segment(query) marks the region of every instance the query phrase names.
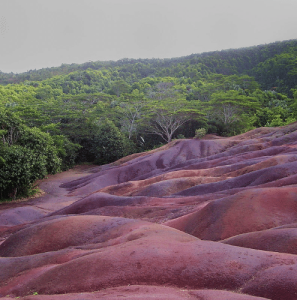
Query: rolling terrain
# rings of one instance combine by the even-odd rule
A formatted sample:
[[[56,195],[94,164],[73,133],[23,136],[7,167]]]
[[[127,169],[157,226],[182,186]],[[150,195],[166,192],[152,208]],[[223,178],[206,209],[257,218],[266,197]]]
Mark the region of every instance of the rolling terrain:
[[[154,150],[125,157],[114,163],[102,166],[81,166],[69,171],[54,175],[40,182],[40,186],[45,192],[43,196],[24,202],[0,204],[0,299],[39,299],[43,300],[102,299],[215,299],[268,299],[277,300],[296,299],[297,191],[297,123],[279,127],[262,127],[237,136],[223,138],[210,134],[201,139],[180,139]]]

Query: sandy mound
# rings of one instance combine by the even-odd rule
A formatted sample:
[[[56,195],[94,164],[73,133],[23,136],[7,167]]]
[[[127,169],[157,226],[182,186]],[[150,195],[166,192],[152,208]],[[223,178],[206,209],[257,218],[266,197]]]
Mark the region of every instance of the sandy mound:
[[[181,196],[192,196],[199,195],[233,189],[237,188],[241,188],[251,186],[256,186],[262,184],[268,183],[274,181],[287,177],[291,175],[297,174],[297,162],[292,162],[290,163],[286,163],[279,166],[275,166],[245,174],[240,176],[229,179],[224,180],[220,182],[211,183],[199,185],[185,190],[181,192],[174,194]]]
[[[232,245],[254,249],[258,249],[266,251],[271,251],[285,253],[297,254],[297,228],[274,228],[276,229],[271,229],[254,232],[239,235],[226,239],[220,242]]]
[[[295,222],[297,217],[296,211],[297,200],[296,187],[283,187],[279,188],[257,189],[249,189],[224,198],[212,201],[202,209],[197,212],[191,214],[177,219],[166,222],[165,224],[183,231],[202,239],[218,241],[224,239],[243,233],[257,231]]]
[[[74,292],[86,292],[113,286],[150,284],[151,285],[168,285],[193,289],[223,289],[234,290],[245,288],[249,294],[262,288],[258,285],[252,284],[250,289],[247,284],[262,269],[280,268],[286,274],[290,268],[295,266],[296,260],[295,256],[287,254],[279,254],[237,247],[209,241],[201,241],[196,238],[177,230],[161,225],[134,220],[117,218],[82,216],[65,217],[31,226],[13,235],[0,246],[2,255],[0,267],[0,276],[1,280],[0,293],[3,296],[11,293],[15,295],[26,295],[34,291],[40,294],[58,294]],[[293,295],[295,288],[292,281],[288,283],[291,292],[287,295]],[[275,282],[280,279],[273,275]]]

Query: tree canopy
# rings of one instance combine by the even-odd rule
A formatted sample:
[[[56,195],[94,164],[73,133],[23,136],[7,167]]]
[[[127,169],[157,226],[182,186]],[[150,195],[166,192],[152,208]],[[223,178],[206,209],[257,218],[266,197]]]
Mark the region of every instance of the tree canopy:
[[[169,59],[124,59],[114,62],[90,62],[82,64],[64,64],[59,67],[47,68],[17,74],[0,72],[0,186],[1,192],[0,199],[16,197],[27,194],[33,186],[35,180],[48,174],[68,169],[77,163],[90,162],[101,164],[110,163],[126,154],[152,149],[175,138],[193,138],[197,129],[202,128],[204,132],[228,136],[244,132],[255,127],[266,126],[281,126],[297,120],[297,40],[292,40],[246,48],[217,51]]]

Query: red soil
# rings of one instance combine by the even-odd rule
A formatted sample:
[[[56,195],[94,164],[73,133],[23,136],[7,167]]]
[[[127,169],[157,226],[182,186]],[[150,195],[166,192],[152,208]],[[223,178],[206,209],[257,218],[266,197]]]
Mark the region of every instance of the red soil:
[[[61,300],[90,299],[199,299],[207,300],[230,299],[296,299],[296,123],[285,127],[273,128],[260,128],[238,136],[227,138],[208,136],[201,140],[177,140],[157,150],[132,155],[112,164],[100,167],[86,166],[51,176],[40,182],[40,187],[46,192],[43,196],[28,201],[0,204],[0,299],[10,299],[15,296],[21,299]]]
[[[210,290],[192,290],[180,288],[158,286],[136,285],[130,285],[126,286],[122,286],[113,288],[102,289],[104,290],[88,293],[80,293],[78,299],[78,293],[74,293],[57,295],[38,295],[24,297],[23,300],[76,300],[80,299],[89,300],[94,300],[98,299],[105,300],[117,300],[121,299],[144,300],[186,300],[222,300],[226,299],[235,300],[262,300],[268,298],[264,298],[226,291]],[[12,298],[0,298],[8,300]]]
[[[297,204],[296,187],[282,187],[278,188],[260,189],[255,188],[242,191],[231,196],[225,197],[211,202],[203,208],[195,212],[177,219],[169,221],[165,224],[193,235],[201,239],[218,241],[224,239],[240,234],[249,232],[258,231],[296,222],[297,216]]]
[[[221,242],[232,245],[254,249],[258,249],[267,251],[271,251],[284,253],[297,254],[297,228],[284,228],[280,227],[278,228],[274,228],[242,234],[226,239]]]

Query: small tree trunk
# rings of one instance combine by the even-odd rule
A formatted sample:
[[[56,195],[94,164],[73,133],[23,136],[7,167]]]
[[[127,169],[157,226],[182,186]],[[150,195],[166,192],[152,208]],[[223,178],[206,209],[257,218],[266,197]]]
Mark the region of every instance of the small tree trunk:
[[[17,188],[15,188],[13,192],[13,200],[17,199],[16,198],[17,192]]]

